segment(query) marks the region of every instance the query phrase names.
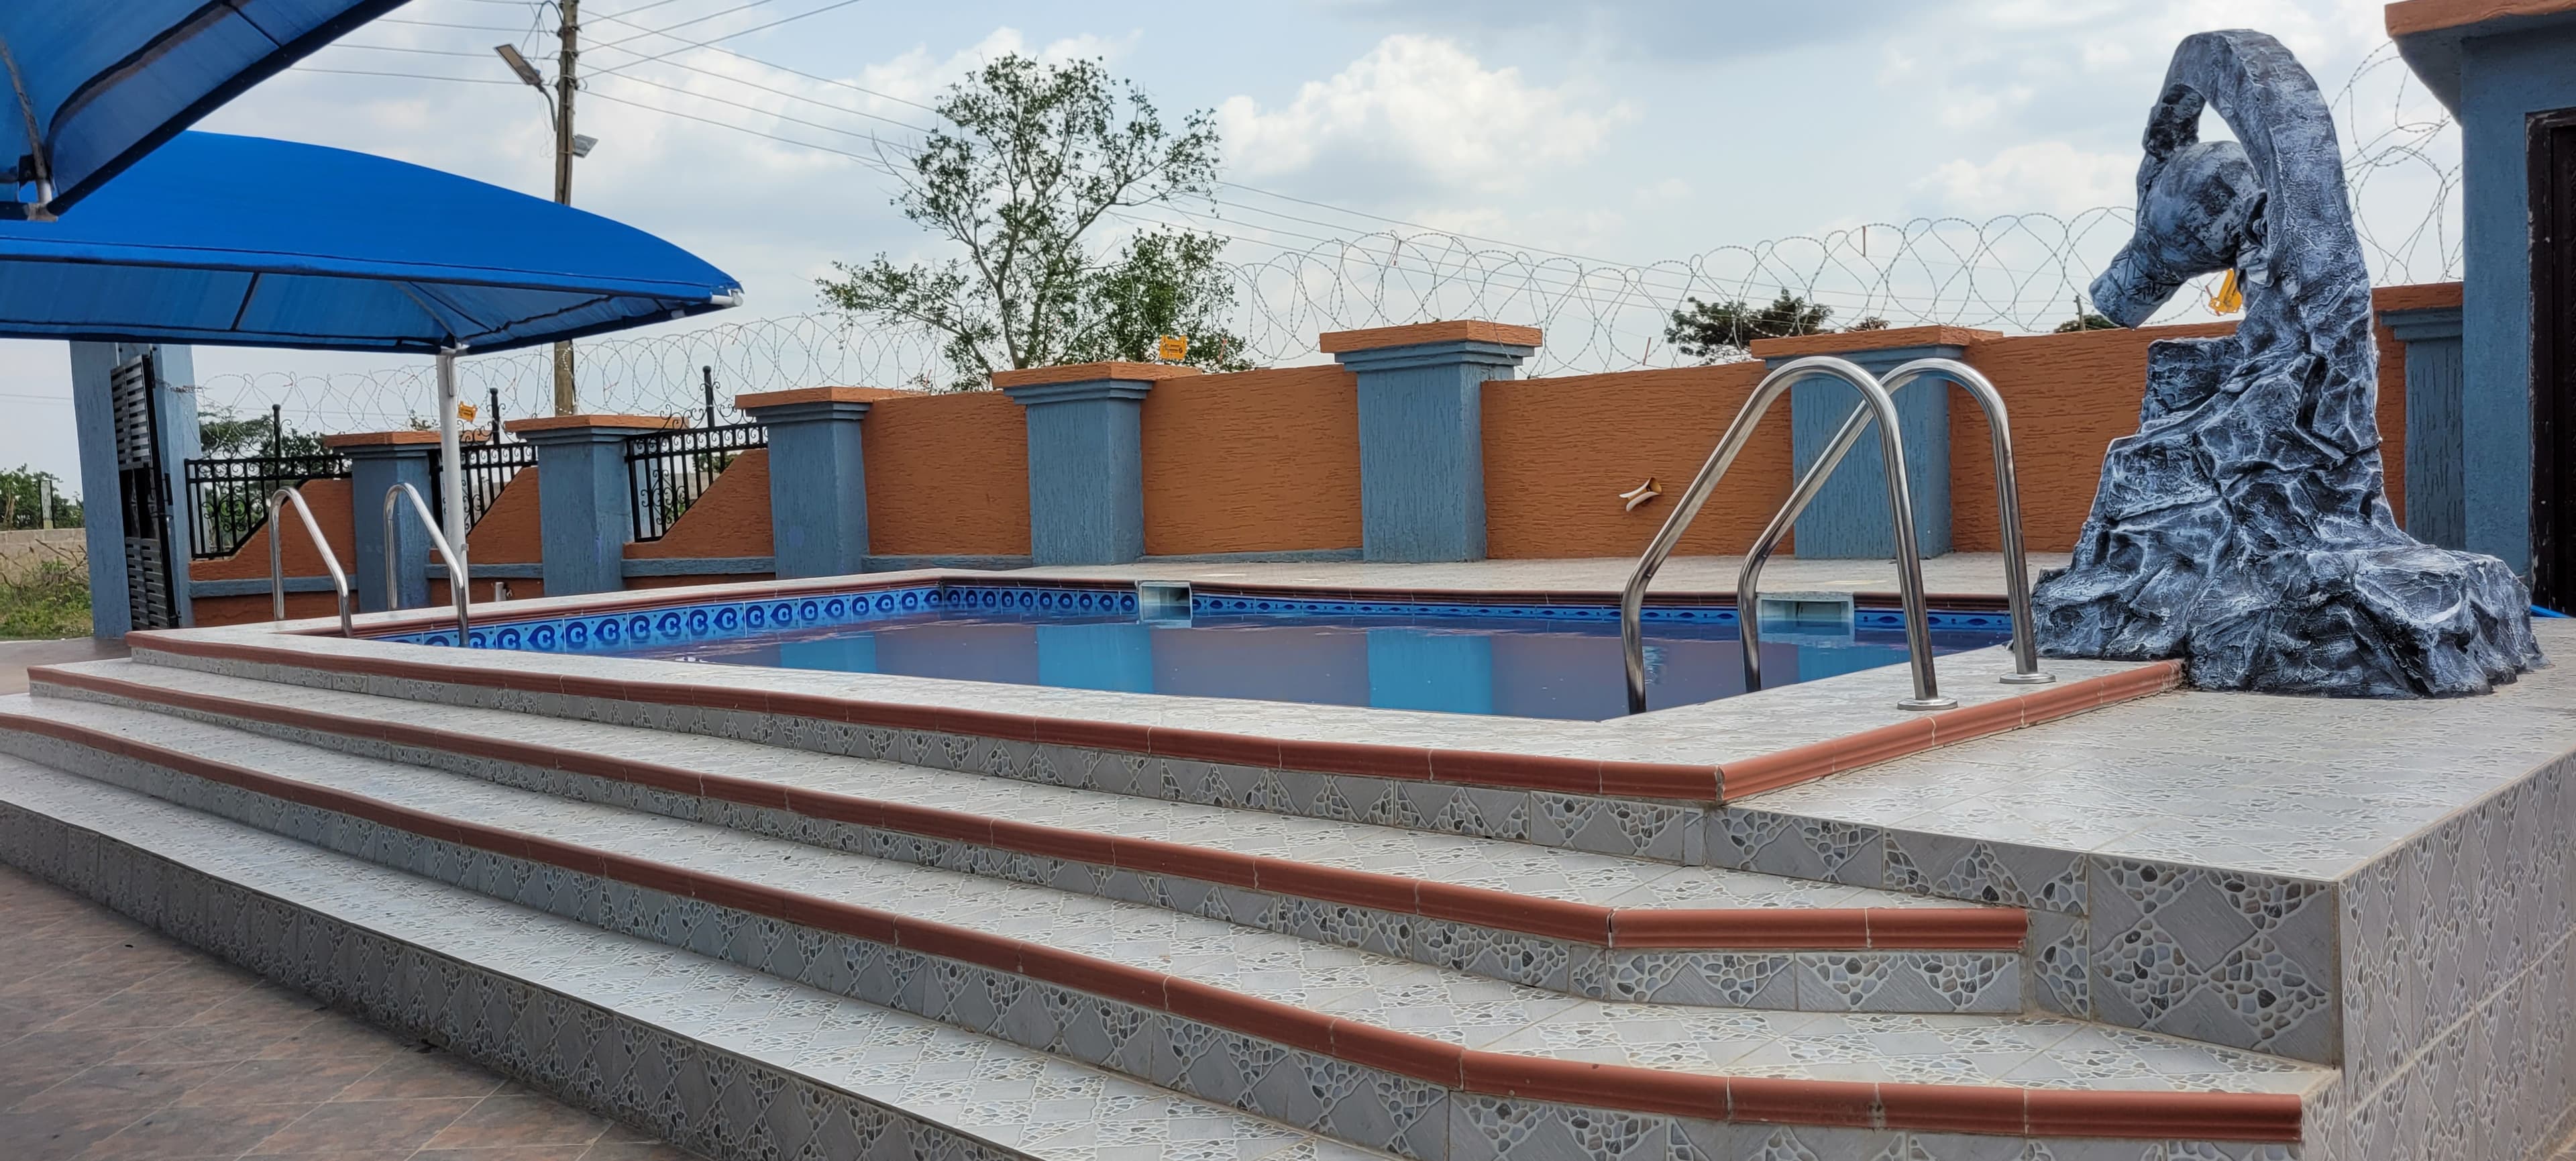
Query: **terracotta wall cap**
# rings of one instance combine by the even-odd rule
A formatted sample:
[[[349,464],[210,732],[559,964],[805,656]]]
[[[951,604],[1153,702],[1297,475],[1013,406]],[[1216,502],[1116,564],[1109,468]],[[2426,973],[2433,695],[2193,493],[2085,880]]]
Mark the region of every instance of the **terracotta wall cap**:
[[[2372,292],[2372,304],[2375,312],[2463,306],[2464,283],[2455,281],[2375,287]],[[2576,0],[2569,0],[2570,7],[2576,7]]]
[[[2509,17],[2542,16],[2576,11],[2576,0],[2403,0],[2385,6],[2384,17],[2386,31],[2392,39],[2416,34],[2466,26]]]
[[[1836,355],[1854,352],[1918,346],[1968,346],[1982,341],[2003,337],[2001,332],[1950,326],[1920,326],[1858,331],[1851,331],[1755,340],[1749,346],[1750,354],[1763,359],[1787,358],[1811,355]]]
[[[1326,354],[1362,351],[1449,341],[1480,341],[1508,345],[1535,347],[1542,345],[1543,333],[1539,328],[1477,320],[1451,320],[1408,325],[1322,333],[1319,337],[1319,349]]]
[[[1096,362],[991,372],[991,383],[996,388],[1099,381],[1152,381],[1202,374],[1201,369],[1190,365],[1113,361]]]
[[[675,429],[686,426],[686,421],[680,417],[607,414],[585,414],[581,415],[540,417],[505,421],[505,430],[513,433],[588,428]]]
[[[895,389],[859,386],[822,386],[740,395],[735,397],[734,404],[737,409],[748,411],[756,408],[815,403],[866,402],[915,396],[924,393]]]
[[[439,443],[440,435],[436,430],[406,430],[348,433],[322,436],[322,444],[328,448],[433,445]],[[458,435],[461,442],[474,442],[489,438],[488,428],[459,428]]]

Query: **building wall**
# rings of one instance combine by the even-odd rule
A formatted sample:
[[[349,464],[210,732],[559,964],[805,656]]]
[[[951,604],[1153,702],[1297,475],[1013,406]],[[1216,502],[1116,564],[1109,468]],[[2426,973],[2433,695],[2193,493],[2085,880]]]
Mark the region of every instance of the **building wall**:
[[[2467,39],[2461,47],[2460,91],[2464,187],[2463,420],[2467,549],[2499,557],[2519,572],[2529,571],[2531,495],[2531,290],[2527,116],[2576,106],[2576,30],[2562,27]]]
[[[1159,380],[1142,403],[1141,438],[1146,471],[1143,504],[1148,556],[1352,549],[1361,544],[1361,500],[1355,376],[1335,364]]]

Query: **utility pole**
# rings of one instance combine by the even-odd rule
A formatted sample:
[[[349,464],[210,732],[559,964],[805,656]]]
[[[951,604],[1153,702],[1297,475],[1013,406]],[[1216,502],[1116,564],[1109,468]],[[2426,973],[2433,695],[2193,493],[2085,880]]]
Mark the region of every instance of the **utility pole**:
[[[578,0],[559,0],[559,58],[555,107],[556,119],[555,201],[566,206],[571,204],[574,151],[574,100],[577,87],[578,33]],[[566,341],[555,344],[554,412],[559,416],[576,413],[573,345]]]

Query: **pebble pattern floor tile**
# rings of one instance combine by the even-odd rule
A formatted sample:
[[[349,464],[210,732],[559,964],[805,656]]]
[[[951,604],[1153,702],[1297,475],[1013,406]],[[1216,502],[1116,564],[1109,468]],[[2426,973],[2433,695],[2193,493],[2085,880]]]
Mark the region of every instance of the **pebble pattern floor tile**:
[[[580,1112],[425,1044],[404,1041],[153,933],[85,899],[0,864],[0,1155],[15,1161],[85,1161],[288,1157],[383,1161],[682,1161],[693,1156],[622,1125]]]
[[[2027,1084],[2035,1086],[2305,1092],[2331,1074],[2323,1068],[2175,1039],[2044,1017],[1759,1013],[1591,1001],[1159,909],[906,864],[877,861],[706,825],[552,798],[451,774],[339,754],[219,727],[99,705],[49,702],[46,712],[145,741],[433,812],[870,907],[1023,939],[1469,1047],[1651,1067],[1811,1079]]]
[[[301,709],[581,750],[591,753],[890,801],[970,812],[1032,824],[1213,847],[1236,852],[1606,906],[1684,908],[1955,907],[1949,900],[1719,868],[1693,867],[1510,842],[1233,809],[1034,784],[889,762],[847,758],[726,739],[415,702],[324,690],[298,690],[293,703]],[[260,701],[276,695],[274,684],[170,667],[110,661],[90,671],[184,691]]]

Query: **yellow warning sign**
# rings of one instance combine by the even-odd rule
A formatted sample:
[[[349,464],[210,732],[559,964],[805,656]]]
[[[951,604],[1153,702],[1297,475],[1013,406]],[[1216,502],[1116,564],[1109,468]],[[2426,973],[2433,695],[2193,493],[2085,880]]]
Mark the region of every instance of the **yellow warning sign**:
[[[1160,337],[1157,346],[1158,357],[1164,361],[1177,362],[1187,358],[1190,340],[1185,336],[1164,335]]]
[[[2220,287],[2209,303],[2210,310],[2216,314],[2225,315],[2237,313],[2243,309],[2243,297],[2236,270],[2232,268],[2227,271]]]
[[[460,421],[471,423],[476,419],[477,409],[474,404],[460,401],[457,406],[457,416]]]

